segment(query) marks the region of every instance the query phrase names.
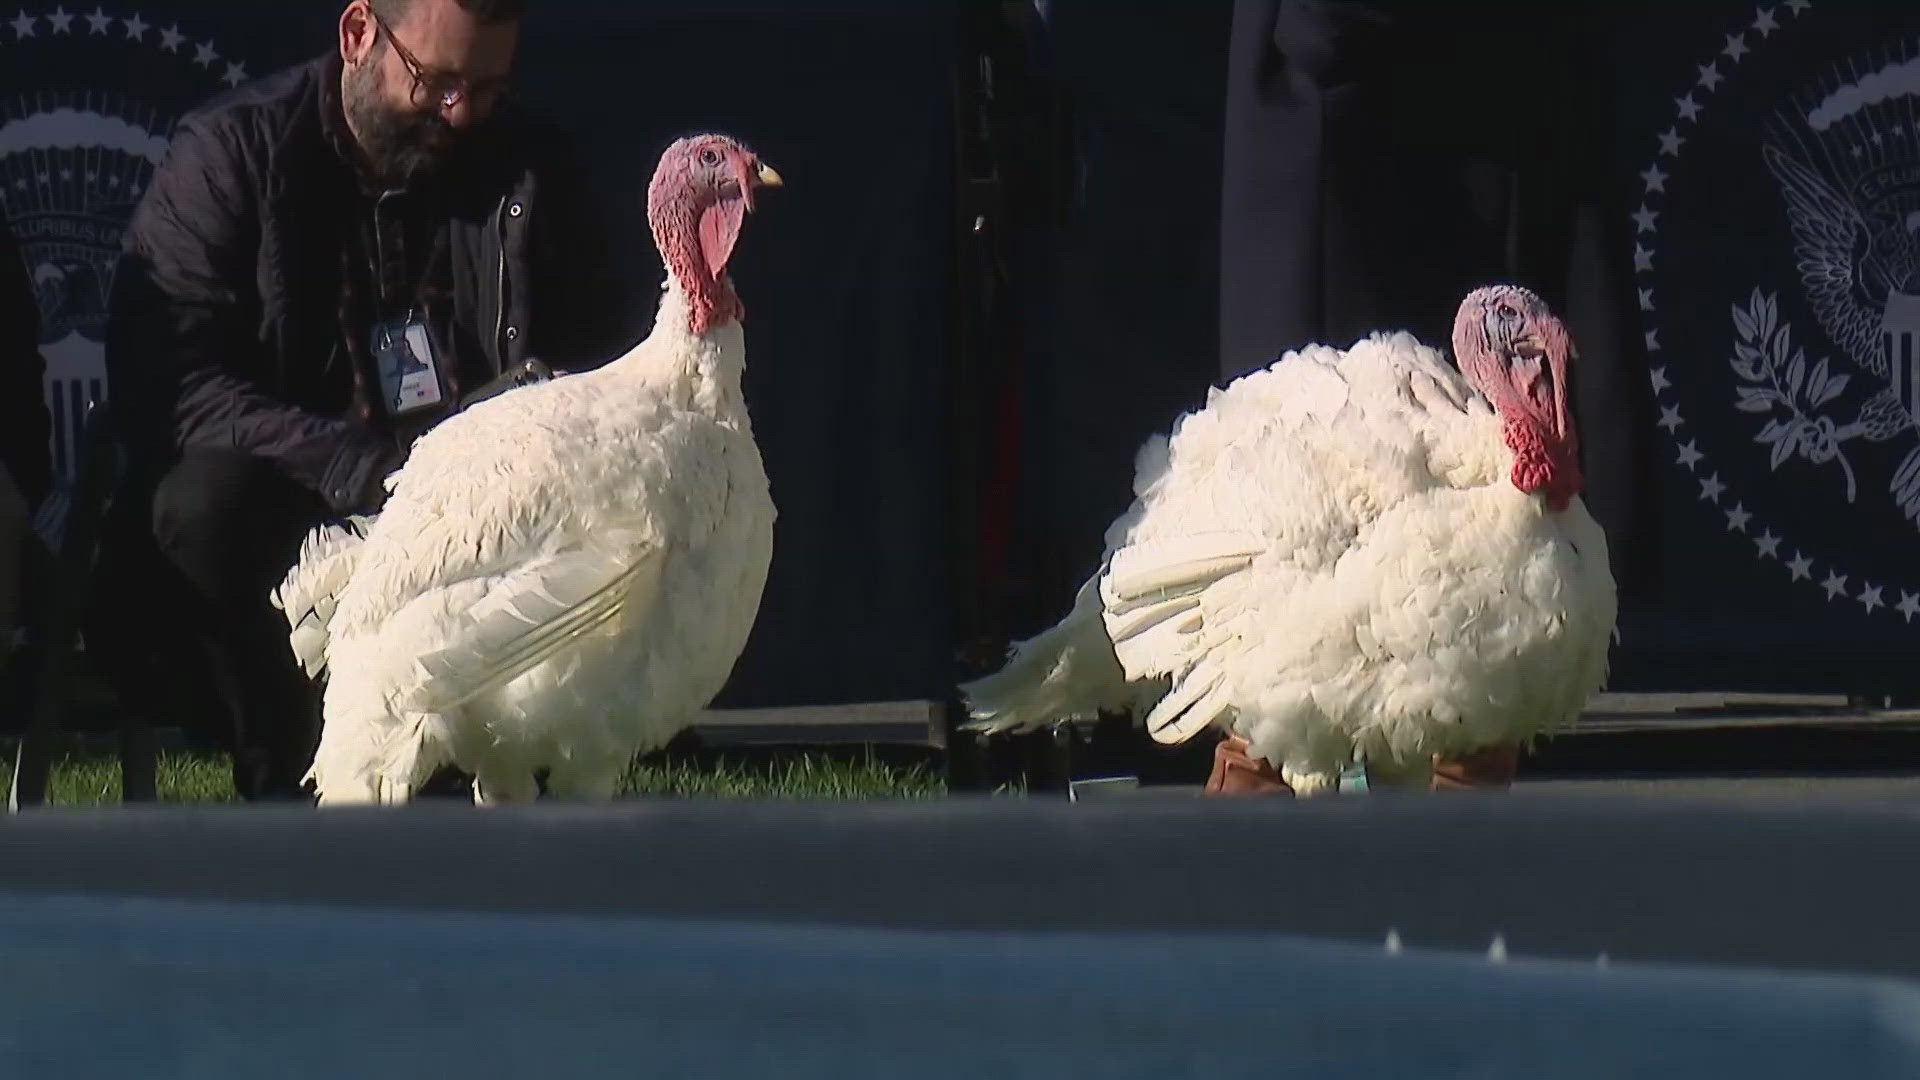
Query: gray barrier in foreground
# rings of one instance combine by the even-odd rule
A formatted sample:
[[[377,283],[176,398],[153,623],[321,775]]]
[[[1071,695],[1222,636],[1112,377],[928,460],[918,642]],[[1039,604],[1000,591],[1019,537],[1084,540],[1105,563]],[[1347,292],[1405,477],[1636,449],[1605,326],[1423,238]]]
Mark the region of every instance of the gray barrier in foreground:
[[[1515,956],[1727,964],[1920,978],[1920,800],[1596,798],[1496,794],[1403,798],[1381,795],[1302,802],[1139,797],[1081,802],[981,798],[886,804],[653,802],[492,810],[443,805],[384,811],[229,808],[36,811],[0,821],[0,892],[43,893],[955,930],[1290,934],[1375,946],[1394,928],[1406,945],[1481,953],[1499,933]]]
[[[1196,937],[887,930],[644,919],[453,913],[43,896],[0,899],[0,968],[6,972],[0,1043],[13,1075],[77,1077],[393,1077],[662,1076],[823,1078],[1068,1076],[1612,1078],[1631,1075],[1886,1078],[1920,1076],[1920,991],[1893,981],[1475,958],[1361,948],[1266,935]]]

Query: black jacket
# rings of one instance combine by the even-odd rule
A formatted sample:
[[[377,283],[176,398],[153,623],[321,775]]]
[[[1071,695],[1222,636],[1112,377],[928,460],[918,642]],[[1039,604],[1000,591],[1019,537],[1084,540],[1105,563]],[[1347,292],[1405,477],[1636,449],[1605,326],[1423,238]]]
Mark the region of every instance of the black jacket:
[[[183,448],[230,450],[258,456],[344,514],[379,504],[378,480],[401,462],[412,431],[394,431],[364,388],[375,383],[347,339],[365,329],[343,317],[343,280],[353,272],[343,251],[369,207],[357,174],[341,151],[340,59],[330,55],[226,92],[185,116],[127,228],[110,308],[106,364],[120,416],[148,476]],[[562,368],[590,367],[610,357],[604,276],[584,186],[554,134],[503,107],[449,169],[445,198],[450,297],[439,317],[439,348],[467,372],[490,377],[531,356]]]
[[[4,217],[0,215],[0,468],[9,474],[30,506],[37,505],[51,488],[50,422],[43,391],[44,361],[38,350],[39,323],[37,302],[20,251]]]

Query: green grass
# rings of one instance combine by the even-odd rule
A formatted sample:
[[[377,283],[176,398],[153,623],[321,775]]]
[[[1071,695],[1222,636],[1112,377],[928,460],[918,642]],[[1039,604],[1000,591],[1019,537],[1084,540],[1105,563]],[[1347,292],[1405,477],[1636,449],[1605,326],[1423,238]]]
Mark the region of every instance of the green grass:
[[[157,764],[158,795],[163,802],[186,803],[235,802],[229,763],[225,755],[162,753]],[[69,754],[56,759],[50,774],[48,798],[51,804],[69,806],[93,806],[118,804],[121,800],[122,785],[118,758],[107,755]],[[10,789],[12,765],[10,753],[7,760],[0,761],[0,793]]]
[[[756,764],[721,762],[707,766],[673,759],[643,759],[629,772],[626,794],[630,797],[826,799],[911,799],[939,797],[945,793],[944,778],[924,765],[892,765],[869,756],[849,761],[822,754],[799,754]],[[160,801],[175,803],[218,803],[235,801],[228,758],[221,754],[177,752],[162,754],[157,765]],[[49,802],[67,807],[119,804],[122,792],[119,759],[109,755],[68,754],[55,762],[50,781]],[[11,761],[0,761],[0,793],[11,783]]]
[[[931,798],[946,794],[944,779],[923,765],[892,766],[869,757],[859,761],[840,761],[821,755],[799,755],[756,766],[721,762],[705,768],[681,762],[642,760],[631,770],[626,784],[629,796],[662,797],[820,799]]]

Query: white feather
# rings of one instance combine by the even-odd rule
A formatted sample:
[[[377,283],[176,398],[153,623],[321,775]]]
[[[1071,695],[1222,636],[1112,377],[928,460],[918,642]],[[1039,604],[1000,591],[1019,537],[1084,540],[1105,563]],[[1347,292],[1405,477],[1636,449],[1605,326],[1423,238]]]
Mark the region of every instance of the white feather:
[[[1103,564],[1061,624],[1020,647],[1005,670],[965,686],[975,728],[1011,730],[1141,697],[1146,727],[1160,741],[1178,743],[1213,725],[1241,734],[1301,792],[1331,788],[1357,756],[1380,764],[1383,773],[1416,774],[1430,757],[1530,738],[1572,720],[1603,681],[1617,608],[1604,535],[1579,500],[1558,514],[1510,483],[1512,459],[1496,412],[1441,356],[1405,334],[1375,335],[1344,351],[1313,345],[1237,381],[1143,448],[1136,463],[1135,504],[1109,529]]]
[[[304,539],[295,564],[269,596],[272,603],[288,617],[292,650],[309,677],[318,677],[326,666],[327,628],[336,606],[338,591],[351,576],[358,550],[373,520],[371,516],[354,516],[341,523],[329,523],[315,529]]]
[[[1124,711],[1136,705],[1144,694],[1128,682],[1101,621],[1097,577],[1084,583],[1068,616],[1042,634],[1013,646],[1008,663],[998,672],[960,687],[971,717],[966,729],[993,732],[1036,730],[1061,721],[1092,718],[1102,711]]]
[[[538,770],[550,770],[549,790],[581,797],[607,797],[635,753],[664,744],[706,706],[728,677],[754,621],[769,564],[775,513],[741,390],[745,344],[737,322],[692,334],[687,298],[670,282],[649,338],[606,367],[502,393],[442,422],[415,443],[406,466],[390,479],[391,498],[357,543],[315,535],[282,586],[296,650],[319,654],[329,669],[322,740],[309,774],[323,803],[404,801],[436,769],[450,762],[476,775],[480,802],[530,797]]]
[[[441,713],[508,682],[567,648],[581,635],[593,633],[618,618],[629,603],[642,607],[654,600],[665,553],[644,541],[625,546],[598,543],[536,564],[506,576],[451,627],[445,644],[418,657],[421,682],[396,702],[401,709]]]

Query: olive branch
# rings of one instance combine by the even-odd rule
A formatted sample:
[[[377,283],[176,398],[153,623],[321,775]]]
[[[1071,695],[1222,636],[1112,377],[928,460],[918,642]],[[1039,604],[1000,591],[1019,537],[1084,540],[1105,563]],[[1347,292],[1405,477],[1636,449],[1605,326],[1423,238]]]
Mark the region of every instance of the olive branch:
[[[1817,465],[1837,461],[1846,477],[1848,503],[1856,499],[1855,475],[1842,446],[1867,432],[1859,421],[1837,426],[1822,410],[1845,392],[1851,377],[1830,372],[1828,359],[1821,359],[1810,369],[1804,352],[1790,341],[1790,327],[1778,322],[1776,296],[1755,289],[1746,307],[1736,303],[1731,309],[1738,337],[1730,365],[1745,385],[1738,386],[1736,407],[1745,412],[1771,414],[1764,428],[1754,437],[1754,442],[1770,446],[1770,468],[1775,471],[1790,458],[1799,457]]]

